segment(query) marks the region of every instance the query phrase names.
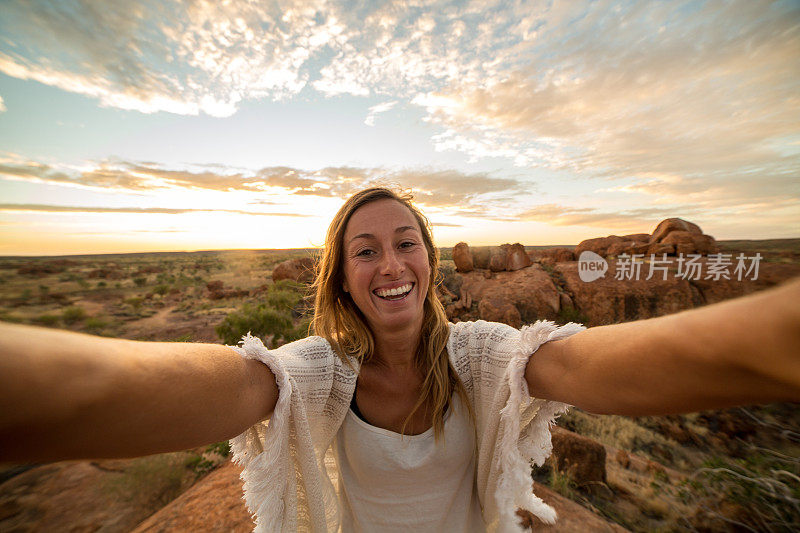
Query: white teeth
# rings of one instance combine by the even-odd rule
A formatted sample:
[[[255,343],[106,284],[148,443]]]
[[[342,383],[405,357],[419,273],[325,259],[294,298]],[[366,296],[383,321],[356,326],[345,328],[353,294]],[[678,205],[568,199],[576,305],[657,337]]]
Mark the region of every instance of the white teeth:
[[[374,293],[380,297],[395,296],[404,294],[408,292],[412,289],[412,284],[407,284],[393,289],[383,290],[379,290]]]

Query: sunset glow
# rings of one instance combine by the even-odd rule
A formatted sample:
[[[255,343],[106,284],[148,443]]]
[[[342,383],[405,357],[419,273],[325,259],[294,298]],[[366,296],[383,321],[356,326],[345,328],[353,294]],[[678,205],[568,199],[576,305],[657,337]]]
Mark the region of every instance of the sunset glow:
[[[800,7],[797,2],[450,2],[409,3],[287,2],[264,4],[244,2],[43,2],[5,1],[0,33],[0,255],[42,255],[147,251],[309,247],[321,246],[328,223],[344,198],[369,184],[389,184],[411,189],[433,225],[438,244],[574,244],[588,237],[651,231],[661,219],[676,216],[691,220],[716,239],[800,238]]]

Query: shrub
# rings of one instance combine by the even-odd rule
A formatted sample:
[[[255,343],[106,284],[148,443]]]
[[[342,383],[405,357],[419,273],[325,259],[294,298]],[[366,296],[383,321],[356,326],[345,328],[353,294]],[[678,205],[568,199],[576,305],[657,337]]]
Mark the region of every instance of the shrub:
[[[571,306],[567,307],[562,307],[559,311],[557,317],[556,322],[561,325],[571,322],[582,324],[586,324],[588,322],[588,318],[578,310]]]
[[[90,333],[99,334],[105,329],[108,324],[108,322],[99,317],[92,317],[85,321],[84,326],[84,330]]]
[[[107,285],[108,284],[104,281],[99,281],[97,284],[97,288],[105,288]]]
[[[147,278],[145,277],[137,277],[133,279],[134,283],[137,287],[141,287],[145,286],[147,282]]]
[[[184,452],[162,454],[134,459],[121,475],[109,479],[106,483],[104,488],[121,499],[142,506],[150,507],[154,509],[161,508],[180,494],[183,487],[186,474],[186,464],[189,460]]]
[[[253,335],[262,338],[272,336],[272,344],[275,345],[279,339],[286,340],[293,333],[293,324],[288,311],[279,311],[264,304],[255,307],[245,304],[241,309],[229,314],[214,330],[225,344],[237,344],[245,334],[249,332]]]
[[[86,317],[86,313],[82,307],[76,306],[72,306],[63,310],[61,317],[64,323],[68,325],[71,325],[80,321],[84,320]]]
[[[33,322],[40,325],[50,327],[54,326],[58,324],[61,318],[57,315],[47,314],[43,314],[33,319]]]
[[[124,300],[124,302],[132,307],[135,312],[139,312],[140,309],[144,300],[142,297],[132,297]]]
[[[169,291],[170,289],[169,285],[165,284],[160,284],[155,287],[154,286],[153,292],[162,296],[166,295]]]

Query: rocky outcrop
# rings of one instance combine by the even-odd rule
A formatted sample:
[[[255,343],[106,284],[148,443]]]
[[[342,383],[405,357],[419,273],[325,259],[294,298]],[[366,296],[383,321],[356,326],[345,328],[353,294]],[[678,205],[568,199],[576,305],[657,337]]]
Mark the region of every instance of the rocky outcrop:
[[[497,272],[487,279],[482,272],[474,271],[462,275],[461,300],[477,301],[481,319],[504,321],[506,317],[514,323],[518,317],[508,306],[513,306],[518,311],[519,319],[525,323],[545,318],[550,319],[555,318],[560,308],[560,295],[550,276],[537,264],[515,272]],[[460,315],[455,303],[448,307],[448,315],[452,317]]]
[[[455,264],[455,268],[457,272],[464,272],[462,273],[470,272],[474,269],[473,258],[467,243],[459,242],[454,246],[452,253],[453,260]]]
[[[678,218],[668,218],[659,223],[651,235],[649,242],[660,242],[670,233],[674,231],[684,231],[691,234],[702,235],[703,233],[699,226],[688,221]]]
[[[566,498],[544,485],[533,482],[533,492],[546,503],[554,508],[558,516],[556,523],[552,525],[545,524],[527,511],[518,510],[517,514],[520,518],[520,523],[524,529],[557,533],[592,532],[617,533],[624,533],[628,530],[614,523],[605,520],[588,509]]]
[[[588,320],[587,325],[594,326],[654,317],[689,309],[702,304],[703,300],[698,291],[685,279],[676,279],[670,275],[665,281],[659,274],[646,281],[647,271],[643,267],[640,279],[620,280],[615,279],[616,261],[611,260],[606,276],[589,283],[582,281],[579,276],[577,263],[558,263],[554,269],[563,276],[566,289],[572,295],[573,303]]]
[[[242,496],[242,482],[239,477],[242,468],[232,463],[226,463],[212,472],[180,496],[141,523],[134,531],[140,533],[170,532],[175,531],[232,532],[249,533],[253,531],[254,524],[245,506]]]
[[[553,448],[552,460],[556,468],[561,472],[568,475],[573,482],[579,487],[586,487],[593,484],[606,483],[606,451],[603,445],[591,439],[559,427],[553,427],[551,431]]]
[[[524,246],[519,243],[513,243],[507,250],[507,271],[516,271],[530,266],[532,262],[525,250]]]
[[[294,259],[285,261],[279,264],[273,269],[272,278],[274,282],[286,279],[297,282],[309,283],[313,281],[315,276],[315,260],[309,257]]]
[[[718,248],[713,237],[703,234],[701,229],[695,224],[679,218],[670,218],[664,220],[657,225],[652,235],[639,233],[620,236],[614,235],[583,240],[575,249],[575,256],[579,257],[583,251],[591,251],[603,257],[616,257],[623,254],[667,255],[692,254],[707,254],[716,252]]]
[[[580,257],[580,254],[585,251],[591,251],[601,256],[606,257],[609,248],[612,244],[633,242],[616,235],[609,235],[611,236],[587,239],[578,244],[574,251],[575,257]]]
[[[556,248],[551,248],[535,250],[529,253],[529,257],[534,261],[544,264],[552,265],[559,262],[571,261],[575,261],[575,255],[572,250],[562,247],[554,247]]]

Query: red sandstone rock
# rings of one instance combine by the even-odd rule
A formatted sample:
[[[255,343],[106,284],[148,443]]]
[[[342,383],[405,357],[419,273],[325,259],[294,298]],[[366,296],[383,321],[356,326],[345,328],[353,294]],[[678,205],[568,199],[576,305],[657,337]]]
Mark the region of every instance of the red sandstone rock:
[[[650,234],[644,233],[638,233],[636,234],[630,234],[622,236],[623,239],[627,241],[633,241],[639,243],[649,242],[650,238]]]
[[[481,299],[478,305],[480,316],[484,320],[504,323],[516,328],[520,328],[522,323],[519,311],[508,299],[498,296],[490,296]]]
[[[675,251],[674,245],[665,243],[654,243],[650,244],[646,253],[648,256],[652,254],[656,255],[657,258],[659,258],[664,254],[672,255]]]
[[[625,239],[616,235],[610,235],[612,236],[587,239],[578,244],[574,251],[575,257],[579,257],[582,252],[587,250],[596,253],[601,256],[606,257],[608,248],[613,244],[619,242],[624,242],[628,239]]]
[[[668,218],[659,223],[653,232],[649,242],[660,242],[668,234],[673,231],[686,231],[695,234],[702,234],[700,227],[695,224],[679,218]]]
[[[518,510],[517,515],[521,518],[520,523],[523,528],[538,531],[558,533],[594,532],[609,533],[623,533],[629,531],[614,523],[605,520],[588,509],[562,496],[544,485],[533,482],[533,492],[546,503],[554,508],[558,516],[556,523],[552,525],[545,524],[531,514],[525,511]]]
[[[570,261],[574,261],[576,257],[572,250],[562,247],[556,247],[554,248],[542,249],[533,251],[529,254],[532,260],[545,264],[554,264],[558,262]]]
[[[174,531],[235,532],[248,533],[253,530],[254,525],[242,498],[242,481],[238,478],[242,468],[232,463],[227,463],[212,472],[190,489],[144,521],[134,531],[138,533],[170,532]]]
[[[313,259],[309,257],[302,258],[285,261],[279,264],[273,269],[272,276],[273,281],[277,281],[287,279],[298,282],[309,282],[313,281],[315,274],[315,263]]]
[[[579,486],[586,486],[599,483],[606,483],[606,451],[603,445],[587,437],[580,435],[559,427],[552,427],[553,454],[554,462],[559,471],[566,474]]]
[[[483,276],[484,272],[475,271],[461,275],[463,280],[462,291],[474,301],[479,302],[485,298],[497,298],[508,302],[518,309],[522,322],[531,322],[537,319],[555,319],[560,307],[560,296],[550,276],[538,265],[533,265],[528,268],[513,272],[494,272],[489,280]]]
[[[504,244],[498,247],[494,247],[490,248],[489,269],[494,272],[498,272],[507,270],[508,262],[508,250],[510,246],[509,244]]]
[[[452,253],[453,260],[455,264],[455,268],[457,272],[469,272],[474,269],[473,258],[468,245],[463,242],[459,242],[454,247]]]
[[[606,256],[618,256],[624,253],[631,255],[633,254],[633,247],[642,243],[637,241],[629,240],[625,240],[612,243],[606,250]]]
[[[473,265],[475,269],[489,269],[489,262],[491,254],[489,247],[484,246],[482,247],[475,247],[471,249],[473,260]]]
[[[519,243],[513,243],[508,249],[507,271],[515,271],[530,266],[532,262],[525,250],[523,245]]]
[[[611,260],[605,277],[591,282],[583,282],[578,275],[578,263],[560,263],[555,266],[556,271],[563,275],[567,291],[572,294],[574,304],[580,312],[588,318],[588,324],[593,326],[654,317],[692,308],[703,303],[700,294],[685,279],[675,279],[673,274],[669,273],[666,280],[662,280],[662,274],[656,273],[651,280],[646,280],[648,271],[646,263],[642,265],[640,279],[622,280],[615,279],[617,261]]]

